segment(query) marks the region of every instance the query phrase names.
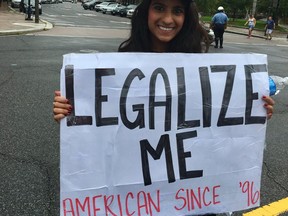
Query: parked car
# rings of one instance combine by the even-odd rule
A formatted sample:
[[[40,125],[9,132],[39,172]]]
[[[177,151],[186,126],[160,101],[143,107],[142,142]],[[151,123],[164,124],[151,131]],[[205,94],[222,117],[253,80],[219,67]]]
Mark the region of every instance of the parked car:
[[[21,0],[12,0],[11,3],[11,7],[14,8],[19,8],[20,6]]]
[[[97,0],[92,0],[87,2],[86,2],[82,4],[82,5],[85,10],[89,9],[92,10],[96,7],[94,6],[101,3],[101,1]]]
[[[82,7],[84,3],[91,1],[92,0],[80,0]]]
[[[206,28],[206,30],[208,34],[209,42],[210,44],[214,42],[215,38],[214,31],[211,29],[207,30]]]
[[[119,15],[122,17],[126,17],[127,15],[127,11],[134,8],[134,9],[138,6],[134,4],[131,4],[129,5],[128,6],[124,8],[119,10]]]
[[[107,6],[111,4],[115,4],[115,2],[103,2],[99,4],[96,4],[95,7],[95,11],[98,11],[96,12],[102,11],[103,7]]]
[[[115,4],[109,4],[108,6],[104,6],[102,9],[102,13],[105,14],[110,14],[108,13],[112,14],[112,10],[116,10],[118,8],[122,6],[122,5],[118,3],[113,3]]]
[[[129,9],[127,12],[126,16],[127,18],[131,18],[132,17],[135,10],[135,8],[131,8],[133,9]]]
[[[201,25],[206,31],[208,35],[208,42],[207,40],[208,44],[209,44],[213,43],[215,39],[214,31],[210,28],[210,24],[206,23],[201,20],[201,16],[199,13],[199,22]]]
[[[44,4],[54,4],[63,3],[63,0],[42,0],[41,3]]]
[[[120,10],[124,9],[125,8],[127,7],[123,5],[120,5],[120,6],[112,10],[111,13],[113,15],[120,15]]]
[[[28,6],[29,0],[21,0],[20,4],[19,11],[25,13],[28,11]],[[30,0],[30,4],[32,8],[32,14],[35,14],[35,0]],[[39,10],[39,15],[43,14],[42,13],[42,9],[41,0],[39,0],[39,6],[38,4]]]

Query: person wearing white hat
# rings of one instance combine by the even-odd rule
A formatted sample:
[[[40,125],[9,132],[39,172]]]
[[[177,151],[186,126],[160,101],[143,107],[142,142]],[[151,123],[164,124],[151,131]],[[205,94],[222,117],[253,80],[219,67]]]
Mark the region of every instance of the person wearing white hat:
[[[220,7],[219,5],[217,13],[213,16],[211,24],[211,28],[213,29],[215,36],[215,48],[218,48],[218,44],[220,40],[220,48],[223,48],[223,36],[225,29],[227,25],[228,20],[228,16],[224,13],[224,9],[221,5]]]

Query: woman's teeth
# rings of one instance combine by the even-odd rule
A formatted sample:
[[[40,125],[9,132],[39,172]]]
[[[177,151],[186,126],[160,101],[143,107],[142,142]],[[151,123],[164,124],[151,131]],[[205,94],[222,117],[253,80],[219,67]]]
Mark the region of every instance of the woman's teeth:
[[[170,27],[167,27],[159,26],[160,29],[166,31],[170,31],[174,28]]]

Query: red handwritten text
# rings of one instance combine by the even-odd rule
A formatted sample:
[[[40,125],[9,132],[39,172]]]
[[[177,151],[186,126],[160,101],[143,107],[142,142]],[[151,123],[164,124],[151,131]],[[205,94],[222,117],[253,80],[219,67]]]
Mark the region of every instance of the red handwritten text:
[[[129,192],[125,196],[115,195],[99,195],[91,197],[87,197],[81,200],[78,198],[73,199],[69,198],[62,200],[64,216],[77,216],[82,215],[93,216],[102,215],[121,216],[125,215],[130,216],[135,215],[139,216],[143,215],[152,216],[153,213],[160,212],[160,192],[161,191],[157,190],[155,196],[152,197],[150,193],[148,192],[141,191],[136,194]],[[130,206],[137,206],[133,207]]]
[[[242,193],[246,193],[247,195],[247,206],[253,205],[257,203],[260,197],[260,191],[258,190],[257,189],[254,193],[255,188],[254,187],[254,182],[245,181],[244,183],[240,182],[240,188],[242,189]]]
[[[216,185],[211,188],[207,187],[203,188],[199,187],[195,189],[184,189],[182,188],[178,190],[175,196],[175,199],[180,201],[181,199],[182,203],[182,204],[173,207],[177,210],[182,210],[186,208],[189,212],[197,208],[200,209],[207,206],[220,204],[220,201],[216,199],[220,196],[217,192],[218,189],[220,189],[220,185]]]

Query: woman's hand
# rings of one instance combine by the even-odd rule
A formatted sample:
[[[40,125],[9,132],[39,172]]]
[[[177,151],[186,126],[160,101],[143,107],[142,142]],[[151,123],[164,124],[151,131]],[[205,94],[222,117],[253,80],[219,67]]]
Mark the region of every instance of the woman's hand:
[[[58,122],[65,117],[65,116],[70,114],[73,108],[69,103],[69,102],[65,97],[61,96],[60,91],[55,91],[54,93],[55,95],[53,105],[54,120],[56,120]]]
[[[273,99],[271,97],[267,96],[263,96],[262,99],[265,102],[264,107],[265,109],[266,107],[267,119],[270,119],[272,117],[273,113],[273,109],[274,109],[273,107],[275,103]]]

